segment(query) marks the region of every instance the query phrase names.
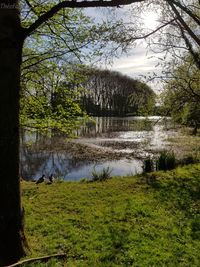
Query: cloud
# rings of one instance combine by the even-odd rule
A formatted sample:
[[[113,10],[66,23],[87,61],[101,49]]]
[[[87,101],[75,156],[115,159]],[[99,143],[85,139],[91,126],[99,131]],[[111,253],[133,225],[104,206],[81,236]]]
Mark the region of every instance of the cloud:
[[[113,59],[113,63],[111,66],[107,66],[107,68],[113,70],[117,71],[134,78],[140,78],[145,76],[149,76],[154,75],[152,74],[157,72],[158,76],[161,71],[161,67],[154,67],[158,64],[158,59],[156,59],[155,55],[148,51],[146,46],[147,46],[145,41],[138,41],[134,47],[130,48],[127,54],[123,54],[121,57]],[[109,9],[95,8],[89,8],[85,11],[87,15],[95,19],[96,23],[106,19],[109,13]],[[121,8],[116,11],[116,17],[118,13],[118,18],[122,18],[128,9]],[[160,85],[158,86],[156,82],[150,82],[149,85],[156,91],[160,90]],[[156,17],[155,13],[150,13],[150,14],[149,18],[146,18],[146,22],[150,23],[153,15],[155,21]],[[99,63],[102,68],[103,64]],[[129,19],[128,15],[125,19]]]
[[[147,49],[143,46],[139,46],[141,47],[137,47],[137,49],[133,48],[131,52],[128,54],[124,56],[117,59],[114,59],[113,66],[112,64],[111,69],[119,71],[123,73],[129,74],[131,76],[135,76],[135,73],[142,75],[146,74],[148,72],[155,72],[156,70],[160,71],[160,68],[155,68],[155,67],[158,62],[158,60],[151,53],[147,53]]]
[[[152,53],[147,53],[147,49],[145,48],[144,44],[140,44],[138,47],[131,49],[130,53],[114,60],[112,66],[109,67],[109,69],[117,71],[122,73],[133,78],[135,78],[143,80],[146,82],[144,77],[147,76],[145,77],[153,76],[153,73],[156,73],[158,76],[161,72],[161,67],[156,66],[158,62],[158,59],[156,59],[155,55],[151,54]],[[162,89],[162,85],[155,80],[153,80],[146,83],[157,93]]]

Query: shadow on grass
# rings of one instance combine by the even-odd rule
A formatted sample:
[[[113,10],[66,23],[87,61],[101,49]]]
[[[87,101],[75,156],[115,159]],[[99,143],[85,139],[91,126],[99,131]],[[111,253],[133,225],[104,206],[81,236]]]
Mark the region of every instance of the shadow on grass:
[[[163,203],[168,206],[168,208],[181,210],[185,215],[185,216],[191,223],[191,235],[193,239],[200,239],[200,170],[195,169],[195,164],[192,170],[188,171],[187,167],[181,169],[181,172],[179,169],[166,173],[162,172],[149,174],[147,175],[148,179],[147,181],[151,188],[156,191],[156,197]]]

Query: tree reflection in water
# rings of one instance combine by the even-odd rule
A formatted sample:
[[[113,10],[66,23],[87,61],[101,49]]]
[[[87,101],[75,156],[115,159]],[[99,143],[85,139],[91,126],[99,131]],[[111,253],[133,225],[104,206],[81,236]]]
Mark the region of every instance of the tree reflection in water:
[[[82,175],[90,176],[88,172],[94,168],[95,163],[88,162],[86,158],[77,160],[77,157],[73,157],[66,145],[66,136],[52,134],[52,136],[46,136],[36,131],[34,132],[27,131],[22,129],[21,131],[20,148],[20,171],[21,177],[27,180],[37,179],[39,177],[43,174],[47,176],[53,174],[54,176],[66,179],[73,179],[70,175],[70,173],[74,175],[75,179],[80,179]],[[135,150],[136,152],[137,146],[131,147],[137,142],[143,145],[143,149],[148,144],[155,147],[157,146],[161,147],[164,139],[171,133],[165,130],[163,122],[154,125],[158,118],[150,118],[128,117],[124,118],[110,117],[101,117],[99,118],[94,118],[97,124],[89,122],[74,133],[78,137],[82,144],[88,140],[89,142],[104,146],[111,147],[112,143],[118,144],[112,149],[119,150],[125,145],[130,149]],[[109,161],[110,164],[114,169],[113,174],[118,175],[125,175],[129,172],[135,173],[137,172],[141,172],[141,162],[133,158],[131,160]],[[110,165],[107,165],[102,162],[98,162],[97,169],[102,170],[100,169]],[[169,125],[165,121],[167,128]],[[121,169],[118,168],[120,164]]]

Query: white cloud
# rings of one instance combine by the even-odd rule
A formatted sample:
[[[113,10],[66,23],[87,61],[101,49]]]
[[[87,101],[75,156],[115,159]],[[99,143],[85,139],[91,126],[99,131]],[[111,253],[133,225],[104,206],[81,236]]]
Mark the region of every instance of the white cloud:
[[[147,51],[144,45],[140,44],[141,45],[137,47],[132,49],[129,54],[125,55],[122,57],[115,59],[114,60],[113,64],[109,68],[109,69],[118,71],[124,74],[134,78],[142,79],[142,77],[147,76],[152,76],[154,72],[155,73],[159,74],[161,72],[161,68],[156,66],[158,62],[158,61],[151,53],[147,53]],[[148,82],[148,83],[156,92],[161,89],[161,86],[156,83],[158,82],[150,81],[152,82]]]

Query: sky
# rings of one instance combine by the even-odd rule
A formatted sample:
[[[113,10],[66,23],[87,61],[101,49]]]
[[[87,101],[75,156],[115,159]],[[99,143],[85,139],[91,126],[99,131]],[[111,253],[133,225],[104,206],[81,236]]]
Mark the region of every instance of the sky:
[[[141,43],[136,47],[131,49],[131,51],[127,54],[117,59],[114,59],[112,66],[111,65],[109,69],[118,71],[124,74],[134,78],[144,79],[144,76],[152,76],[154,72],[158,73],[161,69],[158,67],[156,67],[158,60],[154,57],[156,56],[147,51],[146,45]],[[160,89],[160,85],[159,85],[155,82],[152,81],[147,83],[152,87],[153,91],[154,89],[157,93]]]
[[[153,74],[153,72],[160,72],[160,69],[158,67],[154,67],[157,65],[158,61],[154,55],[148,51],[146,42],[144,41],[137,42],[137,45],[129,49],[128,53],[122,55],[118,58],[113,58],[113,64],[106,67],[109,69],[117,71],[134,78],[142,79],[143,76],[148,76]],[[157,16],[156,12],[151,11],[142,15],[144,26],[150,30],[155,28],[157,23]],[[98,22],[102,20],[102,19],[106,20],[107,13],[100,9],[94,9],[90,8],[86,10],[86,14],[93,18]],[[155,82],[147,82],[155,92],[159,92],[161,86]],[[118,16],[124,19],[123,15],[126,16],[128,21],[131,18],[126,13],[126,7],[124,10],[124,14],[120,8]]]

